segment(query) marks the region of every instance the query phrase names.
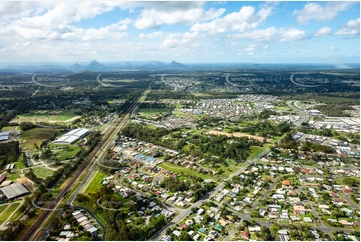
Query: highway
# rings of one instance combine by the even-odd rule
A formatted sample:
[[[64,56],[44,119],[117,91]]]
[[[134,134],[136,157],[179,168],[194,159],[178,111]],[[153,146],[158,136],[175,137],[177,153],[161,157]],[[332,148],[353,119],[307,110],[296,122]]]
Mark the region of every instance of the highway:
[[[178,223],[191,214],[192,210],[192,208],[199,208],[203,202],[206,202],[210,198],[216,194],[222,189],[224,188],[224,182],[220,183],[217,187],[213,189],[211,193],[207,194],[198,201],[188,208],[181,211],[179,215],[175,217],[172,221],[165,226],[148,240],[155,241],[159,241],[164,235],[167,228],[173,225]],[[253,164],[259,159],[269,152],[271,150],[267,149],[259,155],[253,159],[247,162],[237,171],[224,181],[227,181],[232,180],[233,177],[239,175],[244,171],[245,171],[248,166]]]
[[[63,189],[57,196],[46,208],[46,210],[43,210],[37,218],[22,235],[19,240],[31,240],[44,239],[44,237],[50,229],[49,225],[46,229],[43,229],[45,224],[55,211],[59,210],[58,208],[65,202],[63,198],[74,186],[74,184],[78,184],[80,179],[85,176],[84,180],[72,194],[66,203],[71,204],[82,187],[87,182],[89,182],[89,179],[97,168],[99,159],[103,158],[108,147],[110,147],[115,139],[117,134],[128,120],[130,116],[129,114],[136,106],[142,97],[155,81],[154,79],[147,87],[143,89],[136,100],[132,104],[125,113],[108,130],[104,136],[101,144],[99,143],[95,148],[89,155],[87,159],[83,162],[71,178],[68,179]],[[57,215],[59,216],[62,212],[61,210]]]

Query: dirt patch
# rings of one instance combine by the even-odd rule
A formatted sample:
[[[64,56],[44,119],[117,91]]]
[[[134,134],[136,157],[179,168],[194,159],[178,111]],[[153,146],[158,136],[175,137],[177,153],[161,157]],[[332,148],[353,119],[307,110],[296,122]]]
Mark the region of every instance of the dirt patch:
[[[235,137],[247,137],[252,138],[258,140],[262,142],[266,139],[266,143],[267,142],[270,140],[260,136],[258,136],[242,133],[237,132],[233,133],[230,133],[213,130],[211,130],[207,132],[207,134],[222,135],[224,135],[228,137],[234,136]]]

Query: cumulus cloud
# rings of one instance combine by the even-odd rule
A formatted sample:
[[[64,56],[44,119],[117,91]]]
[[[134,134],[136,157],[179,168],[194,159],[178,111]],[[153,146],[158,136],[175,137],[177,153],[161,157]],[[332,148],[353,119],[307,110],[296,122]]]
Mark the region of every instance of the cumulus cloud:
[[[169,33],[165,38],[162,43],[163,47],[168,48],[174,48],[183,46],[189,43],[195,39],[204,37],[204,35],[200,34],[197,32],[187,32],[183,33]]]
[[[275,27],[271,27],[266,29],[254,30],[252,31],[239,34],[235,34],[231,36],[233,37],[238,38],[249,38],[253,40],[268,40],[273,36],[278,33],[278,29],[275,28]]]
[[[160,9],[152,8],[150,9],[145,9],[141,11],[140,17],[135,20],[134,26],[138,29],[150,29],[159,28],[162,24],[173,25],[180,24],[187,25],[191,25],[200,21],[205,21],[213,19],[218,17],[223,14],[227,10],[223,9],[215,9],[213,8],[206,11],[201,8],[183,9]]]
[[[358,19],[351,20],[346,23],[347,24],[342,25],[340,30],[334,33],[336,35],[359,35],[360,31],[360,18],[356,18]]]
[[[167,34],[166,32],[158,31],[156,32],[155,32],[148,34],[141,33],[139,36],[140,39],[151,39],[163,37]]]
[[[221,18],[216,18],[210,22],[202,23],[197,23],[191,27],[191,31],[205,31],[213,34],[218,33],[222,33],[231,30],[241,31],[242,32],[250,29],[254,29],[270,15],[272,11],[272,8],[263,8],[256,13],[254,6],[243,6],[238,12],[234,12],[227,15]]]
[[[305,38],[307,36],[305,31],[297,29],[292,28],[287,30],[285,30],[280,39],[281,42],[291,41],[298,40]],[[283,32],[283,31],[284,30],[280,31]]]
[[[232,39],[233,38],[247,38],[251,39],[255,41],[259,41],[270,40],[271,38],[278,39],[282,42],[289,41],[297,40],[305,38],[307,36],[306,31],[293,28],[286,29],[284,28],[280,28],[278,29],[274,27],[272,27],[265,29],[255,30],[248,32],[237,34],[229,35],[228,37]]]
[[[314,3],[307,3],[302,10],[294,10],[293,15],[296,16],[296,20],[300,23],[306,23],[310,20],[331,20],[335,17],[336,17],[338,13],[347,9],[355,2],[332,2],[324,4]]]
[[[315,36],[322,36],[329,35],[331,32],[331,28],[330,28],[326,26],[322,28],[317,31],[314,35]]]

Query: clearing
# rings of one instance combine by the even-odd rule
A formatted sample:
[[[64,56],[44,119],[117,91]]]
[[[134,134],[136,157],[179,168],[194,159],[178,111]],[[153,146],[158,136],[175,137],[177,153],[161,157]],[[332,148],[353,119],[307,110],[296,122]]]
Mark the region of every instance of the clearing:
[[[247,137],[252,138],[258,140],[262,142],[263,142],[265,139],[267,143],[270,140],[265,138],[264,137],[252,135],[238,132],[232,133],[223,132],[214,130],[211,130],[207,132],[207,134],[222,135],[224,135],[228,137],[234,136],[235,137]]]

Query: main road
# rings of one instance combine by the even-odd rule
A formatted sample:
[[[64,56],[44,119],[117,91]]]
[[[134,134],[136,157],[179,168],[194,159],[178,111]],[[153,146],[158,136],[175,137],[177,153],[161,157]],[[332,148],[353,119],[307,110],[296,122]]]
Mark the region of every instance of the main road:
[[[89,180],[89,179],[98,166],[99,160],[103,158],[107,150],[116,138],[117,134],[123,127],[126,122],[127,124],[131,112],[154,82],[154,79],[147,87],[142,90],[138,97],[121,117],[108,130],[104,136],[103,143],[98,145],[74,174],[66,183],[65,187],[51,203],[42,211],[38,217],[23,234],[20,238],[20,240],[32,240],[43,239],[51,227],[49,225],[45,230],[43,226],[47,223],[48,219],[52,217],[53,213],[57,211],[59,216],[62,212],[60,208],[64,202],[63,198],[72,188],[76,184],[85,176],[85,179],[79,185],[66,202],[67,204],[71,204],[81,189]]]

